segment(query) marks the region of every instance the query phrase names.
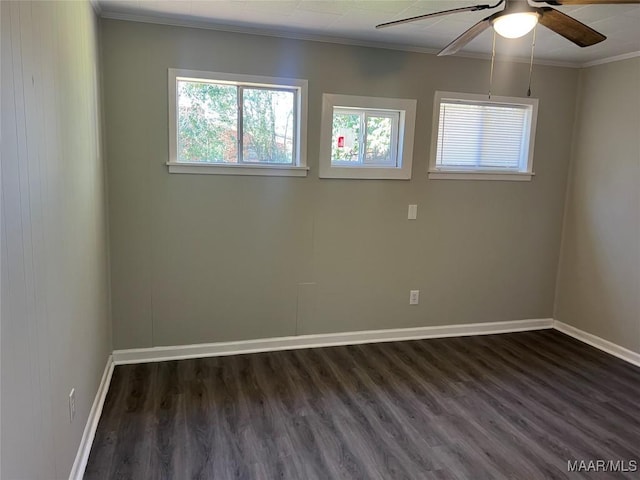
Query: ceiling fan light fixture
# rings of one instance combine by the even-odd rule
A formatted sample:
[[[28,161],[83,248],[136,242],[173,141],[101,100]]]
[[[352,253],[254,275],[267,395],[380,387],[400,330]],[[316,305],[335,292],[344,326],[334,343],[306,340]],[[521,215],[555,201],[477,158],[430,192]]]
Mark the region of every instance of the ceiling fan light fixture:
[[[536,26],[540,15],[536,12],[528,11],[526,12],[520,12],[502,15],[494,19],[492,23],[494,30],[503,37],[513,39],[522,37],[531,31]]]

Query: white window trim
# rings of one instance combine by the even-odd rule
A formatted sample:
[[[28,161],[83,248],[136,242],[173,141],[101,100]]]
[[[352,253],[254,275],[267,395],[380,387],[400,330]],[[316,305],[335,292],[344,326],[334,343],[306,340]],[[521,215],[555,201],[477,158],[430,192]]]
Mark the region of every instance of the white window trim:
[[[308,84],[308,80],[291,78],[261,76],[168,68],[169,132],[169,160],[166,164],[170,173],[195,174],[250,175],[259,176],[285,176],[306,177],[309,169],[306,156],[307,148],[306,140],[307,134]],[[208,80],[261,87],[268,87],[279,86],[298,89],[297,114],[298,119],[294,157],[294,165],[268,164],[222,164],[177,162],[177,78],[183,78]]]
[[[411,179],[416,109],[417,101],[413,99],[404,99],[356,96],[324,93],[323,100],[320,146],[319,173],[319,178],[362,179],[390,179],[407,180]],[[350,166],[334,166],[331,162],[331,154],[333,113],[334,107],[356,108],[399,111],[400,115],[398,129],[398,138],[403,140],[398,143],[397,157],[400,167],[366,165]]]
[[[538,99],[517,97],[493,96],[489,99],[487,95],[440,91],[436,91],[434,99],[433,121],[430,158],[428,174],[428,179],[481,180],[530,181],[535,174],[533,170],[534,146],[536,134],[538,103]],[[528,144],[528,154],[526,170],[522,171],[502,171],[494,169],[479,170],[475,169],[456,169],[448,167],[438,167],[436,161],[438,136],[440,123],[440,105],[442,100],[458,100],[487,103],[500,103],[512,105],[523,105],[532,107],[530,133]]]

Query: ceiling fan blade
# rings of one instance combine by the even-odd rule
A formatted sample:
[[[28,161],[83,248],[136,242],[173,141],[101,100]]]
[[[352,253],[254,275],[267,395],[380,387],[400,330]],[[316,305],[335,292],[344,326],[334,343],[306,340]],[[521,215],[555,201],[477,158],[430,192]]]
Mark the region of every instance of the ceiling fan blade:
[[[601,4],[607,4],[611,5],[620,4],[640,4],[640,0],[552,0],[546,1],[540,0],[540,2],[546,3],[552,5],[578,5]],[[537,2],[539,0],[532,0]]]
[[[485,4],[481,5],[478,5],[447,10],[411,17],[399,20],[392,21],[376,25],[376,29],[384,28],[397,25],[416,21],[421,20],[426,18],[430,18],[452,14],[464,12],[477,11],[496,7],[498,5],[492,5]]]
[[[548,7],[544,7],[539,10],[542,14],[538,22],[543,25],[581,47],[587,47],[598,43],[606,39],[606,36],[577,20],[555,9]]]
[[[467,44],[492,25],[491,22],[501,11],[482,20],[467,30],[438,53],[438,56],[452,55],[456,53]]]

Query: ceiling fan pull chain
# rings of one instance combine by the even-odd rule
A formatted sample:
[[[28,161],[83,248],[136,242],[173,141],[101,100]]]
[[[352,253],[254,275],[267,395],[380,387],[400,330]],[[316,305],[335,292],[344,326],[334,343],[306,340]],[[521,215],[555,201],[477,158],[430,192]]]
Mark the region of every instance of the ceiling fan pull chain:
[[[529,81],[527,95],[529,97],[531,97],[531,91],[532,75],[533,67],[534,53],[536,37],[536,32],[537,28],[534,27],[533,34],[531,50],[530,70],[529,73]]]
[[[496,34],[495,29],[493,33],[492,54],[491,63],[490,76],[490,80],[488,96],[489,100],[491,99],[492,89],[493,75],[494,71],[495,51],[496,38]]]

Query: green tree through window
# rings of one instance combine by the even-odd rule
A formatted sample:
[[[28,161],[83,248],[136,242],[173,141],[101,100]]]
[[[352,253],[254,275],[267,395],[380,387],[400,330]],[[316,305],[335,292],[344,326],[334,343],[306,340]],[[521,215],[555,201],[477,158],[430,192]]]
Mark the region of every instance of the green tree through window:
[[[366,164],[371,165],[386,165],[396,163],[392,151],[395,138],[394,121],[398,122],[399,117],[397,113],[375,113],[366,109],[346,108],[334,108],[332,127],[332,142],[331,159],[333,163],[349,166]]]
[[[295,91],[257,88],[206,82],[179,80],[177,84],[178,94],[178,161],[185,162],[230,163],[269,163],[292,164],[294,156],[294,125]],[[242,155],[238,155],[240,143]],[[237,107],[242,104],[242,113]]]

